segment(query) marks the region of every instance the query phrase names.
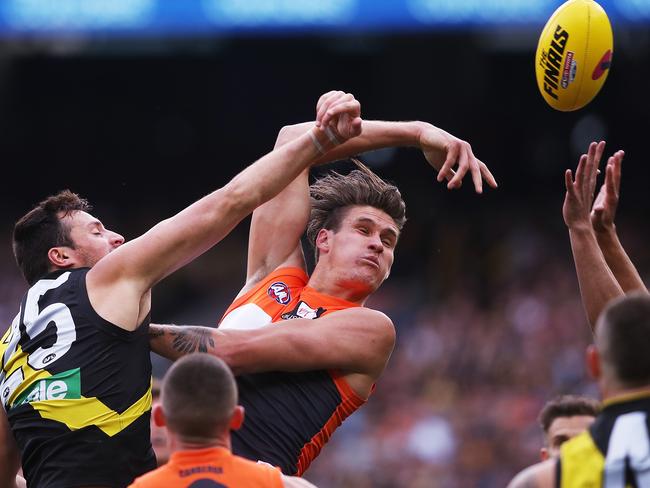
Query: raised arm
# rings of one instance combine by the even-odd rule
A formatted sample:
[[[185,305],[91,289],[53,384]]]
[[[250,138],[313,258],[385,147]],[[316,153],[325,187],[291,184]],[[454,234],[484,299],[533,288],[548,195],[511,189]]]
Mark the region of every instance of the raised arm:
[[[634,265],[620,242],[615,225],[615,219],[620,193],[621,167],[624,156],[624,151],[618,151],[609,158],[606,168],[605,180],[594,203],[591,214],[591,220],[599,246],[608,265],[624,293],[635,291],[648,291]]]
[[[451,189],[460,187],[464,176],[470,171],[476,192],[482,193],[482,178],[492,187],[497,187],[496,182],[486,165],[474,156],[470,145],[443,130],[425,122],[400,122],[364,121],[362,134],[333,149],[317,160],[315,164],[323,164],[353,156],[368,151],[386,147],[403,146],[419,147],[430,165],[438,171],[438,181],[448,180],[447,186]],[[250,230],[247,275],[247,282],[242,292],[246,291],[276,268],[282,266],[304,267],[300,240],[309,219],[310,205],[307,169],[277,196],[254,211]],[[312,121],[281,128],[275,147],[280,147],[301,136],[313,126]],[[324,117],[326,110],[321,106],[318,113]]]
[[[313,320],[305,319],[295,319],[252,330],[227,330],[190,326],[150,325],[150,342],[153,352],[172,360],[193,352],[206,352],[221,358],[229,365],[235,374],[255,373],[269,371],[286,371],[293,372],[328,369],[335,369],[368,376],[374,380],[382,373],[395,343],[395,330],[389,318],[380,312],[360,307],[335,312]]]
[[[269,153],[243,171],[222,188],[203,198],[174,216],[158,224],[142,236],[121,246],[97,263],[87,275],[88,294],[95,310],[106,319],[128,330],[134,330],[143,314],[141,302],[153,285],[177,269],[191,261],[218,242],[231,231],[234,226],[257,206],[279,193],[289,182],[293,180],[321,154],[333,147],[332,128],[319,122],[312,129],[293,141]],[[348,104],[335,106],[332,110],[335,115],[331,123],[338,132],[335,137],[342,140],[358,135],[361,131],[360,106],[355,100]],[[345,121],[338,120],[344,113],[346,117]]]
[[[584,308],[593,331],[599,314],[609,301],[623,294],[622,290],[606,262],[598,244],[590,219],[590,214],[596,182],[598,164],[605,148],[604,142],[590,144],[588,154],[581,156],[574,180],[570,169],[565,172],[565,182],[567,190],[563,210],[563,217],[568,228],[574,261]]]

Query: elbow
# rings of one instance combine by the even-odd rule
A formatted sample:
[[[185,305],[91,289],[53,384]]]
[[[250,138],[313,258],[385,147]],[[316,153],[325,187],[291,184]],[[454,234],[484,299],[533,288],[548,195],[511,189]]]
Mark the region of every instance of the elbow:
[[[297,138],[303,134],[306,130],[302,124],[296,124],[294,125],[289,125],[283,126],[280,130],[276,139],[275,148],[280,147]]]

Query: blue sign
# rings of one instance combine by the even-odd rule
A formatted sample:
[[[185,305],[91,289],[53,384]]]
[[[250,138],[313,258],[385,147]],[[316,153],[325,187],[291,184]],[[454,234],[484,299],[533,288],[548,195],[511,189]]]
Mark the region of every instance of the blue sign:
[[[275,32],[318,33],[332,31],[347,32],[428,30],[455,27],[501,27],[542,26],[553,11],[563,2],[556,0],[1,0],[0,5],[0,33],[3,37],[111,34],[132,36],[168,34],[249,34]],[[600,0],[613,23],[647,24],[650,20],[650,0]]]

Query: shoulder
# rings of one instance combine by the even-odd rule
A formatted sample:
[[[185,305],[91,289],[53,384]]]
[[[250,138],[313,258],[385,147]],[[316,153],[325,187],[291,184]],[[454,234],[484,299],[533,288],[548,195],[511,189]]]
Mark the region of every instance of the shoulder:
[[[232,462],[235,467],[237,473],[244,479],[255,479],[266,482],[265,486],[281,486],[282,475],[280,469],[264,462],[257,462],[249,460],[239,456],[233,455],[232,458]]]
[[[536,464],[527,468],[522,471],[512,480],[508,486],[508,488],[555,488],[555,473],[557,465],[557,462],[554,458],[540,463]]]
[[[135,479],[129,488],[141,488],[163,486],[169,486],[170,482],[172,479],[172,472],[166,466],[162,466],[141,476]]]
[[[365,329],[377,336],[394,342],[396,333],[394,325],[391,319],[385,314],[377,310],[364,307],[354,307],[332,312],[329,316],[337,319],[342,322],[345,317],[345,326]]]

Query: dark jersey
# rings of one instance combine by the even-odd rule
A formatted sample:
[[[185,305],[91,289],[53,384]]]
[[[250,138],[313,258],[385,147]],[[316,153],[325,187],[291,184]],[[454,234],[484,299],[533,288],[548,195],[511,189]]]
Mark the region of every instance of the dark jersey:
[[[563,488],[586,488],[590,487],[617,488],[633,487],[638,488],[650,487],[650,395],[649,394],[630,396],[606,402],[603,410],[588,430],[563,444],[557,472],[557,486]]]
[[[245,407],[246,419],[241,429],[232,433],[232,447],[235,454],[254,460],[261,460],[280,467],[286,475],[301,475],[318,455],[321,449],[344,419],[365,403],[350,387],[344,377],[336,371],[312,371],[301,373],[273,372],[238,376],[239,402]],[[358,305],[335,297],[322,294],[307,286],[307,275],[299,268],[286,268],[277,270],[265,278],[253,289],[235,301],[225,313],[220,328],[249,329],[267,326],[282,327],[282,321],[294,318],[316,319],[321,316]]]
[[[87,269],[52,272],[32,286],[23,298],[19,312],[1,342],[0,397],[21,453],[23,470],[29,485],[41,488],[89,486],[123,487],[128,485],[135,477],[155,468],[155,458],[150,442],[151,378],[148,333],[149,317],[132,333],[103,320],[91,307],[86,288]]]

